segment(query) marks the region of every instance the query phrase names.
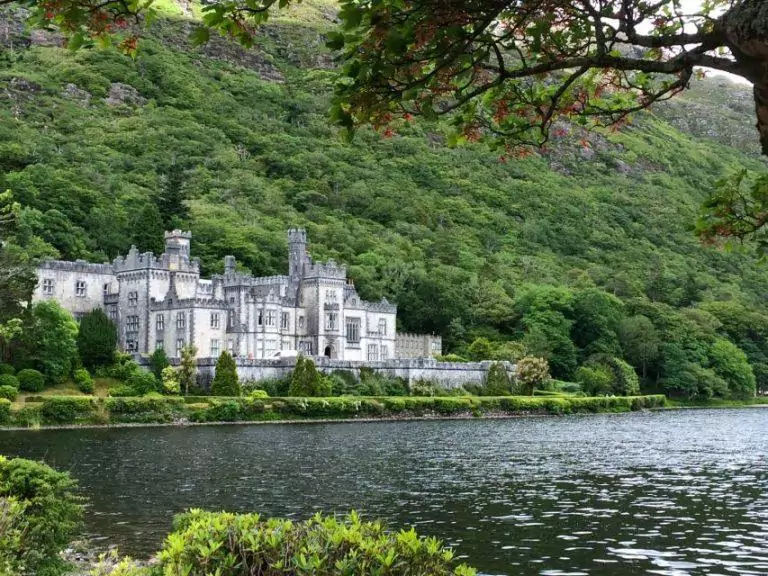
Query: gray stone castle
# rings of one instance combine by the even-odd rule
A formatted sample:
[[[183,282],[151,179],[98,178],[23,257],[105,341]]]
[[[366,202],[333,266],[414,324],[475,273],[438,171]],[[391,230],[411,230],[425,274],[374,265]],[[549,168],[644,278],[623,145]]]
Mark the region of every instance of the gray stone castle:
[[[276,359],[300,353],[343,361],[378,362],[399,358],[428,358],[441,354],[442,346],[440,336],[401,334],[396,333],[396,306],[385,300],[371,302],[361,299],[346,274],[346,268],[332,261],[316,264],[307,252],[307,236],[303,228],[288,231],[288,274],[283,276],[257,277],[238,271],[234,256],[224,257],[224,274],[205,279],[200,276],[199,261],[190,255],[191,233],[177,230],[165,233],[165,252],[157,257],[150,252],[140,253],[134,245],[124,257],[117,257],[112,263],[94,264],[83,261],[47,261],[39,266],[34,301],[55,299],[77,318],[95,308],[102,308],[117,324],[121,349],[138,354],[149,354],[162,347],[170,358],[178,358],[184,345],[195,345],[199,358],[216,358],[224,349],[243,360]]]

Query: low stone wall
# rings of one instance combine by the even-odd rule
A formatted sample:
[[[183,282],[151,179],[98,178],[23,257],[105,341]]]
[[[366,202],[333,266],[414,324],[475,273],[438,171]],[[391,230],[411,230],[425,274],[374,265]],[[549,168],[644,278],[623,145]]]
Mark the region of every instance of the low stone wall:
[[[483,385],[485,381],[487,373],[493,362],[489,361],[468,363],[438,362],[432,358],[398,359],[374,362],[363,362],[336,360],[323,357],[312,358],[319,371],[328,374],[338,370],[349,371],[359,378],[361,368],[367,368],[392,378],[403,378],[409,385],[419,380],[435,382],[445,388],[457,388],[466,384]],[[252,360],[236,358],[238,375],[241,380],[263,380],[283,378],[289,375],[295,366],[296,358],[290,358],[263,360]],[[198,362],[198,383],[206,389],[215,375],[216,358],[200,358]],[[515,366],[508,362],[503,362],[510,376],[514,376]]]

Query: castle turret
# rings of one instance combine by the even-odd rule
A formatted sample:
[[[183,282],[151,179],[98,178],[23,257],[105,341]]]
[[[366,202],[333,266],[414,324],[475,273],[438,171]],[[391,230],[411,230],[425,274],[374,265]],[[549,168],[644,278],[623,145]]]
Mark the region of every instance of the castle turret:
[[[309,263],[310,259],[306,251],[307,241],[306,230],[298,228],[288,230],[289,254],[289,275],[292,280],[300,279],[303,275],[305,265]]]
[[[171,269],[175,270],[179,268],[181,262],[189,262],[190,250],[191,232],[184,232],[178,229],[169,232],[165,232],[165,252],[168,256]]]

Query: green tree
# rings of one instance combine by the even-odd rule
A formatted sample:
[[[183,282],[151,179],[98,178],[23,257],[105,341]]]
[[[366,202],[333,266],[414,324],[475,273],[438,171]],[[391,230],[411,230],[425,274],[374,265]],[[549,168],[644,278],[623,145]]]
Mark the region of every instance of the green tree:
[[[223,351],[218,358],[215,371],[215,376],[212,384],[211,393],[216,396],[241,396],[241,390],[235,361],[228,351]]]
[[[155,376],[160,381],[162,381],[164,369],[170,366],[170,362],[163,348],[157,348],[150,357],[149,362],[150,369]]]
[[[197,348],[191,345],[185,345],[181,351],[181,358],[178,375],[180,385],[184,390],[184,394],[188,396],[190,388],[196,386],[197,370],[196,358]]]
[[[756,380],[745,353],[734,344],[726,339],[718,338],[709,350],[710,365],[713,371],[727,382],[731,396],[738,398],[746,398],[755,396]]]
[[[493,352],[493,346],[489,340],[481,337],[474,340],[468,348],[469,357],[473,361],[482,361],[491,359]]]
[[[76,341],[79,355],[82,362],[88,369],[93,370],[99,367],[111,365],[114,361],[117,344],[117,329],[112,320],[100,309],[95,309],[84,315],[80,322]]]
[[[178,395],[181,389],[179,379],[178,371],[170,365],[163,368],[161,375],[161,380],[163,388],[163,393],[171,395]]]
[[[19,244],[18,234],[21,205],[15,201],[10,191],[0,192],[0,295],[0,324],[21,314],[25,304],[31,300],[31,296],[37,281],[34,266],[34,261],[29,251],[22,248]]]
[[[614,355],[618,355],[620,351],[619,340],[617,334],[621,322],[624,316],[624,305],[618,298],[599,289],[591,288],[574,293],[571,336],[574,344],[582,350],[582,357],[587,357],[596,353],[604,353]]]
[[[78,331],[77,325],[70,313],[65,310],[55,301],[43,301],[34,305],[24,327],[23,340],[23,348],[20,352],[21,359],[20,364],[33,367],[43,374],[48,384],[56,384],[61,382],[70,375],[77,359],[77,348],[76,339]]]
[[[295,367],[291,374],[288,392],[289,396],[304,397],[314,397],[329,396],[331,392],[331,384],[318,372],[314,363],[311,359],[303,355],[299,355]]]
[[[623,320],[620,325],[618,331],[624,357],[634,366],[640,369],[642,377],[646,379],[648,366],[652,365],[659,357],[659,339],[656,329],[650,319],[640,314]]]

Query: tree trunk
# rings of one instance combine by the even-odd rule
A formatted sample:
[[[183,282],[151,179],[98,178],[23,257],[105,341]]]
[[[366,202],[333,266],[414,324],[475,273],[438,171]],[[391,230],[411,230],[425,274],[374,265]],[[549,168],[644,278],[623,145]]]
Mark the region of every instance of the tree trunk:
[[[768,155],[768,2],[764,0],[743,0],[722,17],[723,31],[727,44],[734,56],[745,78],[753,82],[756,108],[757,123],[763,154]]]

